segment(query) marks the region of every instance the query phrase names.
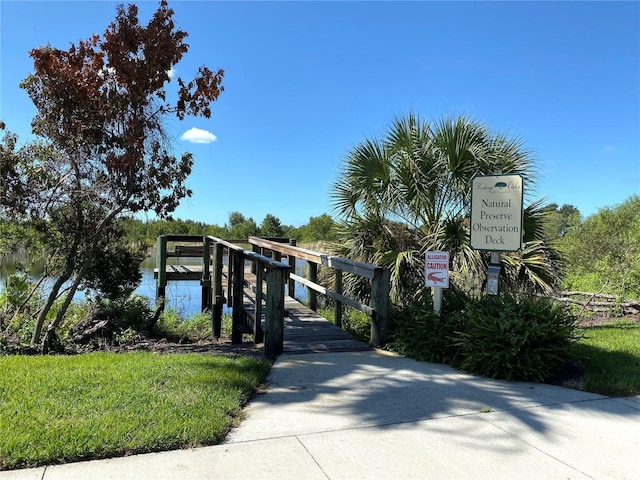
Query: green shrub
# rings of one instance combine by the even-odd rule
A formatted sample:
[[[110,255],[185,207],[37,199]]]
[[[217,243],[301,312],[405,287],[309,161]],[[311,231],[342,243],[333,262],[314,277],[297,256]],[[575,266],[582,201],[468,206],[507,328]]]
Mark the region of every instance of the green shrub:
[[[0,308],[5,308],[14,311],[20,307],[26,300],[32,286],[27,274],[22,271],[18,271],[15,273],[10,274],[6,280],[4,288],[0,292]]]
[[[69,347],[73,350],[79,345],[88,345],[92,348],[101,348],[107,345],[131,343],[135,334],[145,329],[151,318],[152,312],[149,300],[145,297],[137,294],[133,294],[127,297],[123,297],[113,300],[98,298],[92,301],[80,302],[73,302],[65,314],[65,320],[57,332],[62,347]],[[50,310],[57,313],[57,304]]]
[[[32,333],[35,322],[30,313],[37,310],[40,297],[38,292],[28,298],[34,285],[29,278],[22,265],[16,265],[17,271],[9,275],[6,280],[4,287],[0,291],[0,335],[4,340],[5,345],[11,340],[20,344],[28,343]]]
[[[135,293],[125,297],[120,297],[115,300],[103,299],[98,299],[95,303],[95,318],[112,320],[120,329],[125,330],[129,328],[138,331],[144,329],[152,315],[152,311],[149,300],[150,299]]]
[[[460,367],[469,372],[495,378],[541,382],[551,378],[560,366],[564,364],[571,356],[571,349],[577,334],[574,317],[565,306],[547,299],[528,295],[517,296],[509,293],[504,293],[497,297],[486,296],[479,299],[469,299],[465,312],[466,322],[464,330],[460,331],[455,343],[462,351]]]
[[[211,340],[212,334],[211,313],[207,312],[197,313],[188,318],[184,319],[174,309],[169,309],[162,313],[155,326],[154,331],[155,335],[166,338],[172,341],[181,342],[196,342],[200,341]],[[229,334],[231,320],[229,315],[223,315],[223,332]]]
[[[505,292],[498,297],[486,296],[477,298],[449,288],[446,292],[440,317],[433,312],[432,298],[428,296],[418,303],[403,309],[397,309],[392,312],[388,349],[418,360],[451,364],[469,372],[496,378],[542,382],[551,378],[571,357],[572,347],[578,331],[575,325],[575,318],[568,307],[550,300],[527,294],[516,295]]]
[[[345,308],[342,317],[342,328],[357,338],[368,343],[371,337],[371,324],[369,316],[363,312],[350,308]]]
[[[458,331],[463,330],[465,320],[463,303],[464,296],[448,289],[440,317],[434,313],[432,300],[430,296],[424,298],[418,303],[402,309],[394,309],[391,314],[391,319],[388,349],[418,360],[442,363],[451,363],[455,364],[460,354],[460,349],[454,342]]]

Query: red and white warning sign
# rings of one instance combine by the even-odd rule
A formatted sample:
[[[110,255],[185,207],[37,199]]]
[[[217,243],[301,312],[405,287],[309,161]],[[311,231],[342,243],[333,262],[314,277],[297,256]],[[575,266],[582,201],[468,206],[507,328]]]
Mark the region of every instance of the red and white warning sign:
[[[429,251],[425,253],[425,285],[428,287],[432,287],[449,288],[449,252],[443,251]]]

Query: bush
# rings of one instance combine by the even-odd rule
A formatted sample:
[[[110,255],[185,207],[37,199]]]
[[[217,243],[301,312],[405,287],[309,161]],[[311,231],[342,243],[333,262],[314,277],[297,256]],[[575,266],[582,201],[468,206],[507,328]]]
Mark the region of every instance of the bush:
[[[32,286],[26,273],[22,271],[18,271],[15,273],[10,274],[6,280],[5,285],[0,294],[0,308],[5,309],[9,309],[13,311],[17,310],[26,300]]]
[[[497,297],[488,296],[477,298],[450,289],[446,291],[441,315],[437,316],[433,311],[431,298],[427,297],[417,304],[393,312],[388,349],[418,360],[452,364],[468,372],[496,378],[542,382],[553,377],[557,371],[571,356],[571,350],[577,335],[574,317],[567,306],[529,294],[517,295],[506,292]]]
[[[342,328],[349,332],[357,338],[368,343],[371,337],[371,322],[369,316],[363,312],[350,308],[345,308],[343,312],[342,321]]]
[[[553,377],[558,368],[570,358],[572,345],[577,337],[575,318],[565,306],[548,299],[529,295],[517,296],[507,292],[498,297],[485,296],[479,299],[469,299],[465,312],[466,322],[465,329],[460,331],[455,343],[462,350],[462,359],[459,365],[464,370],[490,377],[503,379],[542,382]]]
[[[137,331],[144,329],[152,315],[149,299],[143,296],[135,293],[127,297],[121,297],[115,300],[103,299],[98,299],[95,303],[96,310],[95,317],[101,319],[106,319],[110,320],[122,330],[131,329]]]
[[[64,343],[79,345],[87,344],[97,348],[105,345],[130,343],[134,334],[145,329],[152,315],[151,307],[148,299],[138,294],[133,294],[128,297],[121,297],[115,300],[103,299],[99,298],[94,301],[82,303],[72,303],[65,316],[65,327],[60,330],[60,340]],[[51,308],[54,313],[55,308]]]
[[[459,331],[464,330],[464,303],[460,301],[464,296],[452,290],[446,290],[444,305],[440,316],[436,315],[433,310],[432,300],[430,296],[424,297],[420,302],[403,309],[395,309],[391,314],[391,319],[388,348],[396,352],[418,360],[424,361],[455,364],[460,354],[460,349],[454,342]]]
[[[208,340],[212,340],[212,334],[211,313],[207,312],[198,313],[184,320],[174,309],[169,309],[162,313],[154,328],[154,335],[167,338],[169,340],[179,342],[195,342]],[[230,316],[226,314],[223,318],[223,331],[226,330],[230,332]]]

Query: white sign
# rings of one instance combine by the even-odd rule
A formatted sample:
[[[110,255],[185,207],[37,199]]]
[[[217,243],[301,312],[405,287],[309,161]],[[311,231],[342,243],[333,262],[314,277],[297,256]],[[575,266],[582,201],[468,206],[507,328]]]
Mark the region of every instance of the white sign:
[[[522,177],[518,175],[490,175],[475,177],[472,181],[471,212],[471,223],[470,244],[473,249],[499,251],[516,251],[520,249],[522,244],[522,210],[523,198]]]
[[[425,253],[425,285],[428,287],[432,287],[449,288],[449,252],[443,251],[429,251]]]

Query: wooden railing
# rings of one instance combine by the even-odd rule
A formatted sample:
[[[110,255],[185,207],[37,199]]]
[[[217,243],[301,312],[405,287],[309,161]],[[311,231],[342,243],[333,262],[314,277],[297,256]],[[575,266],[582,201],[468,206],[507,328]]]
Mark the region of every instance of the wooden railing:
[[[278,260],[286,256],[291,269],[288,288],[289,296],[293,297],[295,290],[294,282],[299,282],[307,288],[307,304],[313,311],[317,310],[317,292],[335,300],[335,319],[336,325],[341,326],[342,313],[342,306],[347,305],[367,314],[371,320],[371,345],[375,347],[381,347],[386,344],[388,331],[390,302],[389,295],[390,273],[387,268],[359,262],[344,258],[317,252],[298,247],[291,241],[289,245],[279,240],[251,237],[247,239],[256,253],[274,256]],[[363,304],[356,300],[343,295],[342,288],[343,272],[366,278],[371,281],[370,305]],[[334,291],[318,284],[318,266],[328,267],[334,270]],[[296,259],[305,260],[308,264],[308,279],[295,274]]]
[[[161,304],[163,309],[167,282],[173,280],[200,280],[202,287],[202,311],[206,310],[211,307],[210,268],[210,262],[209,255],[204,247],[204,240],[203,236],[187,235],[162,235],[157,237],[156,248],[156,267],[155,271],[156,281],[156,298]],[[189,270],[185,267],[172,271],[167,269],[167,259],[173,257],[181,258],[186,257],[197,257],[202,259],[201,264],[196,268]],[[168,250],[168,245],[171,241],[175,243],[172,250]]]
[[[223,258],[226,252],[228,259],[227,290],[229,297],[225,303],[232,308],[232,343],[242,343],[243,326],[249,322],[255,342],[264,341],[265,355],[269,357],[277,356],[283,352],[284,336],[284,287],[291,267],[283,263],[243,248],[233,243],[214,237],[205,237],[212,247],[212,270],[213,314],[214,335],[219,336],[222,316],[222,306],[225,302],[223,295]],[[248,260],[253,265],[256,277],[255,284],[251,284],[255,299],[253,315],[248,315],[244,308],[245,264]],[[263,333],[261,324],[263,301],[265,305],[265,327]],[[266,282],[266,293],[262,288]]]
[[[163,235],[157,238],[156,276],[157,282],[156,296],[164,303],[165,288],[168,281],[176,279],[200,280],[202,287],[202,310],[212,310],[212,330],[215,338],[220,338],[223,308],[225,304],[232,309],[232,342],[241,343],[243,333],[252,333],[255,342],[264,342],[265,354],[271,357],[279,355],[283,351],[285,310],[284,306],[285,284],[290,297],[294,297],[295,281],[307,287],[307,304],[313,311],[317,310],[317,292],[335,300],[335,322],[341,327],[342,309],[344,304],[367,314],[371,320],[371,345],[375,347],[384,346],[387,340],[389,316],[389,271],[385,268],[358,262],[297,247],[294,242],[287,239],[270,239],[253,237],[241,242],[251,244],[251,251],[237,244],[238,240],[230,241],[211,236]],[[371,281],[371,302],[367,305],[346,296],[342,293],[342,282],[343,272],[367,278]],[[196,257],[202,259],[201,266],[190,268],[186,266],[167,267],[167,257]],[[318,283],[318,266],[334,269],[334,291]],[[297,259],[308,262],[308,279],[294,273]],[[244,291],[247,287],[252,290],[254,299],[252,308],[247,308]],[[245,268],[251,264],[252,279],[245,279]],[[263,308],[265,321],[264,332],[262,326]],[[169,242],[173,242],[173,249],[166,248]],[[285,256],[287,263],[281,261]],[[228,299],[223,295],[226,290]]]

